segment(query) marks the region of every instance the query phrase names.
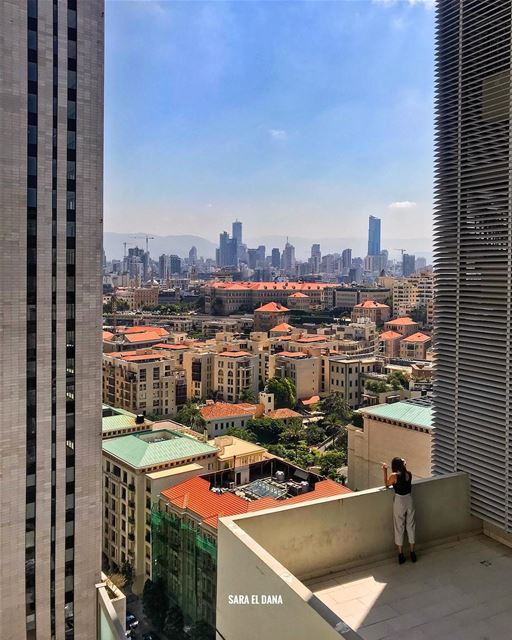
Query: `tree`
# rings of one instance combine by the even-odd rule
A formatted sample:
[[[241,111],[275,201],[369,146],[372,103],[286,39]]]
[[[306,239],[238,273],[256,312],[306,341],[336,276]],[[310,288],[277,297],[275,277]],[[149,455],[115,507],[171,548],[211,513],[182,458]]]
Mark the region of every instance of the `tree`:
[[[115,572],[117,573],[108,573],[107,575],[107,579],[116,587],[120,590],[122,591],[126,585],[127,580],[123,573],[119,573]]]
[[[383,393],[392,390],[392,387],[385,382],[380,380],[367,380],[365,384],[365,388],[369,391],[376,393]]]
[[[308,445],[315,445],[321,443],[326,437],[326,432],[324,428],[317,423],[312,423],[306,427],[305,431],[305,435],[306,441]]]
[[[248,421],[246,426],[247,430],[253,434],[257,442],[264,444],[275,444],[279,442],[279,437],[285,426],[282,421],[266,417],[253,419]]]
[[[202,416],[198,405],[190,399],[178,412],[176,416],[176,420],[202,434],[206,426],[206,422]]]
[[[305,439],[305,431],[303,427],[302,422],[299,418],[295,420],[292,420],[285,424],[285,425],[279,436],[279,443],[284,445],[288,445],[297,446],[300,441]]]
[[[142,598],[145,613],[152,621],[154,625],[160,629],[163,629],[166,620],[166,616],[168,609],[168,602],[165,593],[165,587],[162,581],[158,581],[154,582],[149,579],[145,581]]]
[[[246,387],[248,388],[243,389],[239,397],[239,401],[252,404],[256,404],[257,403],[257,399],[255,394],[250,387]]]
[[[327,416],[335,416],[338,421],[347,425],[351,420],[352,416],[352,411],[345,399],[340,393],[334,393],[327,396],[320,401],[320,407],[322,412]]]
[[[169,640],[185,640],[186,637],[184,631],[184,620],[182,610],[177,606],[171,606],[168,610],[163,628],[163,632]]]
[[[346,456],[344,452],[338,451],[327,451],[322,457],[320,461],[320,468],[321,474],[330,477],[338,477],[338,469],[346,463]]]
[[[409,388],[409,379],[407,375],[403,372],[398,370],[391,372],[387,377],[387,381],[393,388],[395,390],[402,388],[407,389]]]
[[[226,434],[244,440],[248,442],[256,442],[257,439],[254,433],[244,428],[238,427],[231,427],[227,430]]]
[[[207,622],[203,620],[199,620],[191,626],[189,633],[190,640],[215,640],[215,632],[214,628],[210,626]]]
[[[129,309],[129,305],[125,300],[115,299],[115,311],[121,312]],[[107,302],[103,304],[103,314],[112,314],[114,310],[114,305],[113,298]]]
[[[266,386],[266,392],[274,394],[275,408],[293,408],[296,404],[296,390],[295,385],[292,380],[286,377],[284,378],[277,378],[273,377],[268,380]]]
[[[127,561],[125,561],[121,566],[120,570],[125,579],[125,583],[129,586],[132,584],[134,576],[134,569],[132,564]]]
[[[364,424],[364,419],[362,414],[357,411],[353,413],[352,420],[352,424],[357,427],[359,428],[363,428]]]

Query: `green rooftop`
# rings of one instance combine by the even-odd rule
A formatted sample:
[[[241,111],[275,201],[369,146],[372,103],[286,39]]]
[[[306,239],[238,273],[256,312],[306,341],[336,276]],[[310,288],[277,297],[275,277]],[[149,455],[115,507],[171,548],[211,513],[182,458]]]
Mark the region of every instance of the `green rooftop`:
[[[378,405],[374,407],[362,408],[360,412],[367,415],[393,420],[431,429],[433,425],[433,408],[429,401],[421,400],[413,400],[407,401],[402,401],[389,404]]]
[[[144,468],[201,455],[216,453],[217,448],[184,434],[166,429],[146,431],[113,438],[103,441],[103,452],[108,453],[134,468]]]
[[[136,415],[126,410],[109,406],[104,404],[102,414],[102,432],[105,434],[122,428],[133,427],[136,425],[135,421]]]

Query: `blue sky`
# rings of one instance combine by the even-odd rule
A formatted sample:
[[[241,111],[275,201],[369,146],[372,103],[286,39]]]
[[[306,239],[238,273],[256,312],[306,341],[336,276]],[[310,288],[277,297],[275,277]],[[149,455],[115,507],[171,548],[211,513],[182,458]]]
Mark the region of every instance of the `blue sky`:
[[[369,213],[383,217],[383,238],[425,238],[425,250],[430,248],[432,196],[432,151],[434,15],[430,2],[418,0],[352,0],[301,2],[197,2],[106,0],[105,143],[105,227],[107,231],[147,232],[160,235],[190,233],[213,239],[237,217],[244,222],[245,236],[287,234],[308,237],[365,237]]]

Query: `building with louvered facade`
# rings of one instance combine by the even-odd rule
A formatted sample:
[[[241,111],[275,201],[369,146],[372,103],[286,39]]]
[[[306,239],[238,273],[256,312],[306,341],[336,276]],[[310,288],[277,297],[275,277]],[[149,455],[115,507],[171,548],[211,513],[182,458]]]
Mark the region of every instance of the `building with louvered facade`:
[[[435,474],[462,470],[470,475],[472,512],[502,530],[512,531],[511,403],[510,399],[512,323],[512,235],[511,202],[512,197],[510,91],[512,2],[503,0],[471,1],[439,0],[437,7],[437,138],[435,230],[435,349],[436,355],[434,435],[433,461]]]

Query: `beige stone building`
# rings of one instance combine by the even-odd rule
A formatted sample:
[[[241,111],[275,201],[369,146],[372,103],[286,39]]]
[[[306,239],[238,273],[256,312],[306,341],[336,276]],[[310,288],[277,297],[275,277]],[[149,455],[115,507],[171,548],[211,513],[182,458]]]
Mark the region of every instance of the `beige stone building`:
[[[2,355],[0,445],[0,536],[2,556],[0,591],[2,622],[1,636],[7,640],[90,639],[97,629],[97,584],[101,581],[99,548],[101,479],[98,473],[101,456],[101,276],[103,196],[103,115],[104,1],[75,2],[28,2],[20,0],[1,0],[0,5],[0,250],[2,306],[0,340]]]
[[[406,337],[415,333],[420,330],[420,325],[411,318],[407,316],[403,316],[387,321],[384,326],[384,331],[394,331]]]
[[[210,396],[214,388],[215,351],[202,350],[188,351],[183,355],[183,366],[185,371],[187,387],[187,395],[188,399],[192,399],[196,398],[204,400]]]
[[[339,393],[351,408],[357,408],[362,404],[364,391],[364,380],[363,375],[380,370],[381,363],[374,357],[365,357],[353,358],[341,356],[325,356],[322,358],[323,364],[323,386],[322,391],[328,394]]]
[[[392,330],[388,330],[383,332],[379,336],[379,342],[381,346],[381,352],[385,357],[390,358],[397,358],[400,354],[400,343],[403,338],[402,334]]]
[[[429,477],[431,473],[432,407],[429,401],[424,399],[418,399],[385,404],[359,410],[364,419],[364,425],[361,429],[350,424],[348,435],[348,486],[354,490],[361,490],[382,486],[383,482],[382,462],[390,463],[393,457],[401,457],[406,460],[407,466],[415,479]]]
[[[391,311],[389,305],[381,303],[368,299],[363,302],[356,304],[353,309],[351,316],[352,321],[355,322],[362,318],[368,318],[377,325],[382,325],[385,321],[389,320]]]
[[[220,470],[229,468],[235,470],[237,484],[249,482],[249,475],[250,465],[256,463],[261,462],[266,458],[267,450],[262,446],[231,436],[225,435],[216,437],[208,442],[209,444],[217,449],[217,459],[216,468]]]
[[[189,478],[215,469],[217,448],[191,436],[169,429],[161,429],[103,440],[103,554],[110,567],[116,570],[127,562],[133,567],[135,578],[133,589],[140,594],[146,579],[151,577],[151,534],[150,519],[152,503],[157,499],[161,490],[171,487]]]
[[[291,309],[297,310],[306,311],[310,310],[311,306],[311,302],[309,296],[301,292],[297,292],[292,294],[288,297],[286,302],[287,306]]]
[[[226,351],[224,352],[215,354],[214,363],[214,391],[216,391],[218,399],[236,403],[239,399],[242,393],[247,390],[257,397],[258,389],[259,359],[257,355],[244,351]]]
[[[298,400],[310,398],[310,397],[319,393],[321,383],[322,367],[322,362],[320,357],[316,356],[312,356],[302,351],[282,351],[269,356],[269,366],[268,377],[290,378],[294,382],[296,389],[296,395]]]
[[[247,403],[232,403],[208,401],[200,410],[201,415],[206,423],[206,429],[208,438],[213,438],[224,435],[230,428],[238,428],[242,429],[246,427],[248,421],[263,414],[263,407]]]
[[[133,351],[113,352],[103,355],[103,402],[112,406],[122,408],[137,414],[172,416],[176,414],[180,407],[186,403],[187,398],[185,370],[166,351],[151,349],[142,349]]]
[[[261,306],[254,311],[254,330],[257,332],[261,331],[268,332],[274,327],[288,322],[289,318],[289,309],[281,304],[274,302],[270,302]]]
[[[417,332],[403,339],[400,343],[400,357],[409,360],[426,360],[427,349],[431,346],[432,340],[430,336],[421,332]]]
[[[131,310],[139,310],[146,306],[154,306],[158,304],[159,296],[159,286],[151,286],[149,287],[118,287],[115,292],[117,299],[125,301]]]

